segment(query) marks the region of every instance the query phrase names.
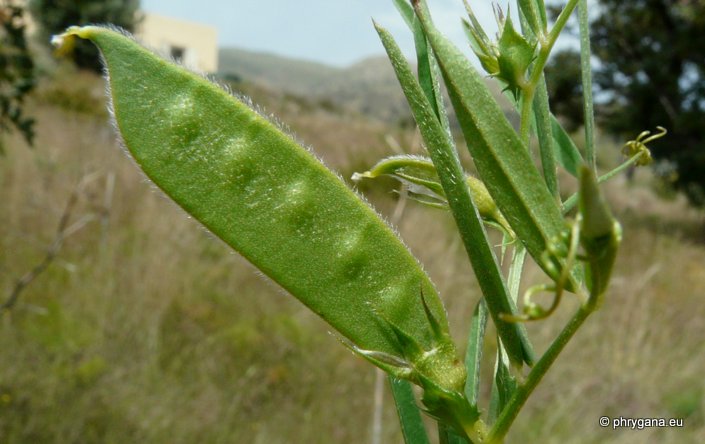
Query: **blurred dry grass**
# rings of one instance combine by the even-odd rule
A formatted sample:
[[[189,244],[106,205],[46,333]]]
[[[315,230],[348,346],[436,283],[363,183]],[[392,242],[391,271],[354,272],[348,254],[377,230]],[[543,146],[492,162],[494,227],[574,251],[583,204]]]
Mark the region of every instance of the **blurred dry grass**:
[[[369,442],[372,413],[373,368],[341,347],[324,324],[296,301],[257,275],[254,269],[152,188],[117,146],[104,114],[86,112],[82,103],[56,101],[67,89],[53,85],[37,99],[31,111],[39,120],[37,147],[30,151],[16,139],[8,140],[8,155],[0,160],[0,297],[5,298],[17,278],[42,259],[73,186],[87,174],[98,174],[81,198],[73,218],[94,213],[96,219],[69,239],[50,268],[28,287],[17,306],[0,318],[0,443],[114,443],[137,442],[358,443]],[[590,319],[555,365],[519,417],[507,442],[577,443],[592,442],[637,443],[697,443],[705,436],[704,399],[705,333],[703,215],[680,201],[663,201],[652,192],[649,174],[641,172],[632,186],[619,179],[608,185],[609,195],[625,225],[625,239],[612,286],[603,309]],[[347,177],[393,151],[385,140],[390,135],[406,149],[420,150],[413,132],[389,128],[360,116],[337,113],[253,88],[249,92],[284,121],[332,167]],[[455,337],[462,345],[470,313],[480,294],[448,215],[409,203],[397,228],[437,284],[446,303]],[[616,430],[599,428],[597,421],[601,415],[632,417],[685,417],[684,429]],[[557,315],[527,328],[541,351],[576,306],[568,297]],[[396,201],[387,188],[362,184],[368,197],[383,214],[389,214]],[[402,442],[394,411],[387,397],[383,442]],[[104,87],[97,78],[82,78],[67,95],[91,98]],[[526,283],[543,281],[536,267],[528,266]],[[108,193],[109,176],[115,177],[114,194]],[[495,343],[490,335],[486,343],[489,356]]]

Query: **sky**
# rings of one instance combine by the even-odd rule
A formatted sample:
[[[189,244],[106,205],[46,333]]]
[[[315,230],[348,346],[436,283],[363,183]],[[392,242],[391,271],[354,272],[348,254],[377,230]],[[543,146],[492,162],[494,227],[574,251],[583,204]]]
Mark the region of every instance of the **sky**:
[[[219,47],[231,46],[320,62],[337,66],[347,66],[366,57],[383,54],[384,50],[372,25],[372,18],[392,33],[408,57],[413,57],[413,41],[406,25],[394,6],[392,0],[202,0],[196,1],[142,0],[142,9],[148,12],[207,24],[218,28]],[[463,50],[471,54],[461,27],[460,20],[465,14],[462,0],[431,0],[430,6],[435,24]],[[490,0],[470,0],[476,15],[490,35],[494,35],[496,28]]]

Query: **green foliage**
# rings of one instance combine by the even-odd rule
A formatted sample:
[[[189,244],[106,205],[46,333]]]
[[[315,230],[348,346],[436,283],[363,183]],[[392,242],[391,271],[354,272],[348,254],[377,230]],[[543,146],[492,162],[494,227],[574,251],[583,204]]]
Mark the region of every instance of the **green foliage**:
[[[74,1],[52,0],[29,0],[29,8],[33,16],[40,26],[41,37],[42,42],[48,42],[51,36],[62,32],[71,25],[81,25],[109,23],[129,31],[133,31],[138,21],[139,0],[92,0]],[[98,72],[102,69],[97,50],[94,46],[86,42],[78,41],[71,52],[71,56],[78,67]]]
[[[108,75],[113,115],[125,146],[148,177],[192,216],[339,331],[350,349],[393,376],[408,381],[393,386],[407,441],[425,442],[422,420],[414,410],[409,382],[419,385],[425,412],[437,421],[441,443],[500,443],[527,399],[579,327],[600,304],[606,290],[621,240],[621,229],[602,197],[593,164],[579,166],[581,157],[551,114],[542,72],[554,43],[579,0],[570,0],[549,32],[542,1],[521,1],[523,35],[497,11],[501,34],[496,45],[489,42],[470,10],[473,46],[496,63],[497,72],[489,72],[505,83],[521,110],[520,132],[515,132],[482,78],[462,53],[436,29],[425,1],[395,2],[414,35],[417,52],[418,80],[388,31],[375,24],[430,157],[387,157],[358,178],[391,175],[415,188],[415,195],[435,196],[437,205],[449,208],[483,294],[471,326],[466,367],[458,359],[443,305],[429,278],[396,236],[364,202],[291,137],[247,105],[206,80],[151,53],[125,35],[101,26],[72,27],[53,40],[61,47],[78,38],[92,41],[101,51]],[[536,359],[523,321],[543,319],[555,311],[564,292],[576,292],[582,303],[543,355]],[[481,353],[488,313],[496,327],[498,345],[489,414],[485,419],[477,404]],[[439,86],[443,79],[480,179],[471,178],[463,171]],[[564,217],[566,203],[559,201],[557,162],[579,178],[578,211],[573,221]],[[516,308],[526,251],[552,282],[533,286],[525,294],[523,308]],[[482,222],[483,217],[502,227],[506,243],[500,246],[503,260],[507,244],[514,244],[507,278]],[[539,290],[554,293],[554,302],[547,310],[530,299]],[[542,171],[533,163],[530,147],[531,127],[538,137]],[[631,163],[644,158],[645,135],[636,139]],[[587,125],[587,159],[592,160],[591,125]],[[99,364],[90,364],[85,374],[101,373]],[[589,64],[581,63],[581,77],[589,78]],[[586,94],[586,114],[591,112],[591,95]]]
[[[512,313],[514,309],[507,295],[507,289],[501,277],[497,261],[481,222],[477,208],[477,203],[473,200],[451,138],[434,112],[430,101],[425,99],[432,85],[427,85],[425,94],[420,84],[416,81],[400,50],[387,31],[378,27],[378,31],[409,102],[423,138],[437,171],[443,171],[439,178],[474,270],[483,270],[482,274],[477,273],[483,293],[493,295],[488,298],[488,305],[493,316],[496,320],[500,334],[509,349],[512,361],[518,365],[525,361],[531,362],[533,358],[530,348],[526,343],[525,336],[517,325],[504,322],[499,317],[501,312]],[[483,82],[482,88],[486,88]]]
[[[34,64],[26,41],[24,17],[25,11],[22,7],[2,4],[0,8],[0,133],[8,131],[14,127],[21,133],[27,143],[32,144],[34,136],[34,120],[24,115],[22,109],[22,104],[25,97],[35,86]],[[4,151],[1,137],[0,139],[0,155]]]
[[[93,222],[63,246],[60,262],[30,286],[21,303],[1,317],[0,346],[4,365],[0,365],[0,436],[9,443],[54,442],[58,436],[84,443],[147,442],[157,444],[189,444],[193,442],[304,442],[314,444],[369,442],[375,367],[349,353],[327,333],[331,328],[270,282],[253,273],[253,268],[154,189],[115,142],[104,120],[50,106],[38,110],[37,134],[52,134],[51,142],[27,151],[19,137],[8,138],[9,157],[0,162],[0,212],[7,216],[0,232],[0,288],[11,289],[17,278],[34,264],[52,235],[65,198],[86,167],[116,174],[116,187],[107,229]],[[505,440],[509,443],[611,442],[625,444],[644,437],[666,443],[699,442],[704,435],[702,381],[705,306],[699,296],[705,293],[705,247],[697,242],[702,226],[701,214],[681,200],[662,201],[650,190],[653,181],[648,171],[639,171],[631,185],[619,180],[606,184],[609,199],[627,234],[619,253],[613,281],[600,314],[588,319],[518,416]],[[278,96],[269,97],[252,90],[258,101],[292,127],[328,164],[350,175],[391,154],[388,146],[373,143],[390,133],[409,151],[418,153],[414,130],[402,131],[359,116],[328,115],[319,109],[301,111]],[[401,236],[418,255],[441,292],[459,348],[464,341],[473,306],[481,297],[449,216],[408,201],[398,226]],[[646,415],[685,417],[685,428],[615,432],[575,418],[596,418],[634,410]],[[27,331],[46,317],[42,311],[55,300],[68,321],[46,335],[60,334],[64,346],[47,353]],[[579,301],[567,294],[556,315],[528,326],[532,341],[546,345]],[[497,344],[490,324],[484,341],[478,402],[486,409]],[[395,181],[367,181],[368,199],[386,215],[399,203],[390,189]],[[403,443],[390,393],[384,393],[382,443]],[[103,358],[108,366],[89,384],[77,384],[70,371],[96,358]],[[104,181],[99,179],[85,198],[101,206]],[[78,319],[88,334],[89,343],[79,337],[80,351],[72,348]],[[102,79],[85,72],[80,82],[104,91]],[[600,148],[617,154],[621,145],[611,144]],[[423,418],[430,436],[435,434],[432,420]],[[534,266],[526,277],[540,279]],[[363,143],[371,149],[355,151]],[[585,366],[595,360],[605,365]],[[175,316],[171,304],[181,307]],[[62,373],[53,372],[61,361]],[[85,207],[76,208],[77,219]]]
[[[429,18],[422,15],[422,23],[436,54],[464,135],[480,176],[500,210],[531,255],[543,266],[539,258],[545,249],[549,239],[557,234],[562,227],[562,219],[558,207],[545,186],[538,170],[534,168],[529,153],[490,94],[481,77],[460,51],[456,48],[433,27]]]
[[[417,408],[412,386],[407,381],[390,377],[389,379],[390,385],[394,398],[405,443],[410,444],[429,444],[428,436],[422,422],[421,416],[418,408]]]

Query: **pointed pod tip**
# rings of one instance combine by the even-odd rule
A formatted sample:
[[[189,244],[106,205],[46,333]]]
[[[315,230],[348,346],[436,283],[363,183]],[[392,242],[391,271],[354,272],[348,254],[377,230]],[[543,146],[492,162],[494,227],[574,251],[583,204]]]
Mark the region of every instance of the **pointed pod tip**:
[[[75,44],[75,38],[77,37],[83,39],[90,39],[95,32],[102,28],[95,26],[69,26],[63,33],[51,36],[51,43],[59,54],[65,54],[71,51]]]
[[[360,182],[362,179],[367,178],[374,178],[375,176],[369,171],[361,173],[356,172],[352,174],[351,179],[354,182]]]
[[[60,50],[66,46],[70,37],[67,33],[61,33],[63,34],[54,35],[52,36],[50,41],[52,46]]]

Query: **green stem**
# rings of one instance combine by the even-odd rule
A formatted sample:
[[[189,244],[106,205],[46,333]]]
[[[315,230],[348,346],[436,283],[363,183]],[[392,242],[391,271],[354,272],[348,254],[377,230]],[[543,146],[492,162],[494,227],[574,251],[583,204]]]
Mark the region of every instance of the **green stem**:
[[[522,86],[522,106],[520,115],[521,119],[520,135],[521,139],[528,148],[531,110],[534,95],[551,51],[556,42],[568,19],[580,0],[570,0],[560,14],[550,32],[545,37],[539,36],[540,49],[529,79],[527,83]]]
[[[560,204],[560,199],[555,156],[554,152],[550,109],[547,89],[543,73],[540,77],[534,93],[533,108],[533,113],[537,137],[538,137],[540,158],[545,182],[549,191],[556,201]],[[526,17],[527,13],[521,10],[519,15],[523,34],[530,39],[535,39],[537,35],[545,33],[545,22],[541,22],[542,26],[540,33],[533,31]],[[531,6],[537,7],[536,0],[531,0]]]
[[[585,128],[585,149],[587,164],[596,172],[596,164],[594,148],[594,118],[592,88],[592,76],[590,60],[591,56],[587,0],[579,0],[579,18],[581,65],[581,75],[583,94],[584,122]]]
[[[555,42],[565,26],[570,16],[580,0],[569,0],[566,5],[559,15],[554,25],[549,34],[548,38],[551,48]]]
[[[540,38],[541,47],[530,78],[529,82],[534,88],[537,85],[551,51],[564,27],[570,15],[577,5],[580,0],[570,0],[561,12],[549,34],[544,38]]]
[[[639,160],[643,153],[644,152],[639,152],[617,167],[607,173],[606,173],[598,178],[598,183],[602,183],[610,179],[623,171],[634,164]],[[574,208],[578,201],[578,195],[579,194],[575,193],[566,199],[562,206],[562,211],[564,215]]]
[[[521,100],[520,123],[520,139],[528,151],[530,144],[530,124],[532,116],[532,103],[534,94],[536,89],[534,84],[527,84],[522,89]]]
[[[520,287],[521,277],[523,271],[526,254],[526,250],[521,244],[517,243],[516,247],[514,248],[512,262],[509,269],[507,281],[510,298],[516,303],[517,301]]]
[[[406,444],[429,444],[429,441],[419,408],[417,406],[412,386],[409,381],[397,379],[388,374],[388,379],[395,403],[400,422],[403,437]]]
[[[465,360],[465,365],[467,372],[467,378],[464,392],[469,402],[473,405],[477,405],[478,399],[482,355],[488,315],[488,310],[484,298],[481,298],[476,307],[472,318],[466,351]]]
[[[500,443],[503,439],[516,417],[528,398],[569,341],[593,310],[586,305],[582,305],[530,372],[525,382],[517,388],[514,393],[487,436],[485,443],[490,444]]]

